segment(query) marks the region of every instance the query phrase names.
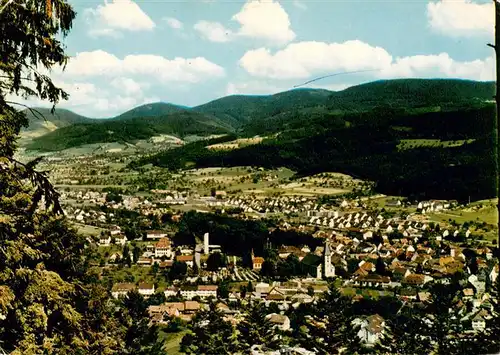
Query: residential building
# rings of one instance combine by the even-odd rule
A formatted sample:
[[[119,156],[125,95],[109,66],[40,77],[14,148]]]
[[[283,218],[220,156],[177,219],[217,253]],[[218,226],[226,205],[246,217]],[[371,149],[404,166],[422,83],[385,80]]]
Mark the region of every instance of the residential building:
[[[194,265],[194,256],[192,255],[177,255],[176,257],[176,261],[181,262],[185,262],[188,266],[192,268]]]
[[[266,316],[266,317],[270,322],[274,326],[279,329],[283,331],[286,331],[290,329],[290,319],[285,315],[283,315],[274,313]]]
[[[218,286],[216,285],[200,285],[196,286],[182,286],[180,289],[181,296],[187,299],[192,299],[192,298],[197,296],[201,298],[216,297],[217,297],[217,292]]]
[[[102,246],[110,246],[112,240],[110,235],[101,235],[99,239],[99,245]]]
[[[172,254],[171,244],[171,240],[170,239],[165,237],[166,238],[159,239],[161,240],[157,243],[156,243],[154,252],[156,258],[160,258],[165,257],[170,258]]]
[[[163,238],[168,237],[168,233],[164,231],[156,230],[149,230],[151,231],[147,231],[146,235],[147,239],[159,239]]]
[[[359,326],[359,330],[357,334],[361,341],[363,343],[367,346],[370,347],[376,344],[380,340],[383,335],[385,326],[385,321],[380,315],[376,314],[362,319],[357,318],[352,323]]]
[[[265,260],[261,257],[255,257],[254,255],[253,248],[251,253],[252,259],[252,266],[253,270],[258,271],[260,271]]]
[[[486,326],[486,322],[484,318],[481,313],[482,312],[478,312],[472,319],[472,329],[477,332],[479,332],[484,331],[484,330]]]
[[[139,283],[138,290],[138,292],[146,298],[154,294],[155,290],[154,284],[146,283]]]
[[[138,289],[134,283],[117,283],[113,285],[112,290],[112,296],[115,298],[119,298],[120,296],[124,296],[128,294],[128,292]]]

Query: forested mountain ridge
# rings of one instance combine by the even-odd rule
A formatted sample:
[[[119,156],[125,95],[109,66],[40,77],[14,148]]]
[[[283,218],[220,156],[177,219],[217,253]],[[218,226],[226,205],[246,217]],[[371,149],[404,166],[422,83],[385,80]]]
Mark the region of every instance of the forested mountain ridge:
[[[199,167],[248,165],[253,166],[273,167],[286,166],[305,175],[325,171],[336,171],[377,182],[378,191],[393,195],[404,195],[422,198],[445,198],[462,200],[488,198],[494,195],[494,180],[495,176],[494,161],[495,143],[491,136],[495,112],[494,104],[480,104],[469,108],[446,111],[424,112],[399,110],[377,109],[363,113],[345,114],[321,118],[309,124],[282,132],[275,138],[269,138],[258,144],[229,151],[220,151],[205,149],[208,145],[221,142],[225,138],[219,138],[217,142],[200,142],[157,154],[134,163],[132,166],[150,163],[176,170],[195,165]],[[442,145],[442,141],[453,142],[453,145]]]
[[[50,151],[57,151],[86,144],[115,142],[124,143],[133,143],[138,140],[145,139],[158,135],[167,134],[182,137],[189,135],[200,135],[223,134],[232,132],[233,128],[218,118],[192,111],[185,110],[166,115],[154,117],[140,117],[125,119],[113,119],[101,120],[94,122],[77,124],[61,128],[41,137],[35,138],[28,148],[33,150]]]
[[[453,110],[479,104],[492,98],[494,94],[494,86],[492,82],[480,82],[445,79],[398,79],[372,82],[351,87],[342,91],[336,92],[320,89],[296,89],[272,95],[254,96],[236,95],[224,97],[196,107],[190,108],[164,103],[145,104],[111,119],[97,121],[85,118],[79,121],[61,126],[66,128],[39,138],[28,148],[54,151],[89,143],[121,141],[133,142],[134,140],[148,138],[153,135],[165,133],[180,136],[191,133],[206,134],[236,132],[245,136],[260,135],[304,128],[304,122],[317,126],[335,127],[348,125],[343,116],[376,110],[388,113],[416,113]],[[119,131],[123,133],[115,136],[99,133],[104,127],[106,131]],[[187,119],[186,123],[181,123],[181,119]],[[120,123],[126,128],[120,129]]]
[[[150,103],[138,106],[117,116],[111,119],[120,120],[136,118],[147,117],[156,117],[168,115],[174,113],[183,112],[190,109],[189,107],[175,105],[173,104],[161,102],[154,103]]]

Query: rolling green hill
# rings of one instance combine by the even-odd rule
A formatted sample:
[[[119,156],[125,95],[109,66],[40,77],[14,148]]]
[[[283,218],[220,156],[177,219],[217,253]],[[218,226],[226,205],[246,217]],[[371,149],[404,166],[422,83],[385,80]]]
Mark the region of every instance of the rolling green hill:
[[[218,118],[191,111],[181,111],[158,117],[144,117],[125,119],[112,119],[95,121],[90,123],[77,124],[65,127],[35,139],[27,148],[31,150],[50,151],[57,151],[86,144],[115,142],[130,143],[142,139],[147,139],[155,135],[168,134],[182,137],[188,135],[205,135],[227,133],[233,129]]]
[[[359,85],[338,92],[316,89],[297,89],[272,95],[260,96],[232,95],[190,109],[166,103],[155,103],[140,106],[111,119],[95,121],[61,109],[64,119],[50,118],[52,132],[36,139],[27,148],[54,151],[84,144],[111,142],[132,142],[139,139],[145,139],[158,134],[170,134],[182,137],[189,134],[216,134],[230,132],[243,136],[266,135],[279,133],[281,137],[300,139],[321,133],[325,130],[347,128],[358,123],[354,121],[376,119],[379,124],[396,115],[403,117],[424,113],[453,111],[473,107],[479,107],[486,101],[491,100],[494,93],[494,83],[458,80],[424,79],[403,79],[380,81]],[[375,113],[375,118],[369,116],[370,112]]]
[[[384,105],[388,106],[409,108],[435,106],[439,105],[445,108],[454,107],[466,103],[488,100],[492,100],[495,90],[495,86],[494,82],[482,82],[453,79],[399,79],[395,80],[383,80],[355,86],[346,89],[331,95],[328,107],[334,109],[348,109],[365,110]]]
[[[154,155],[130,165],[134,167],[149,163],[176,170],[188,167],[233,166],[247,165],[269,167],[285,166],[305,175],[325,171],[337,171],[376,182],[378,192],[394,195],[404,195],[422,198],[443,198],[460,200],[489,198],[494,196],[494,154],[497,145],[492,139],[495,111],[494,104],[490,102],[494,92],[494,84],[457,80],[412,80],[381,81],[358,86],[327,96],[328,101],[322,106],[316,102],[308,107],[296,105],[297,109],[278,113],[271,116],[264,116],[271,108],[261,108],[262,115],[248,120],[241,128],[243,135],[278,132],[277,137],[258,144],[228,151],[209,150],[200,142]],[[427,139],[436,142],[444,141],[450,144],[433,143],[423,147],[409,142],[400,150],[400,143]],[[281,93],[282,98],[295,92]]]
[[[325,107],[332,92],[327,90],[317,89],[297,89],[272,95],[255,96],[241,95],[234,95],[221,98],[193,108],[193,110],[205,113],[209,113],[222,118],[232,123],[236,126],[240,126],[256,119],[264,119],[281,113],[292,112],[305,108],[318,107]]]
[[[372,82],[351,87],[339,92],[317,91],[309,91],[310,95],[309,99],[303,95],[299,95],[301,90],[295,90],[271,96],[279,96],[279,100],[268,107],[263,107],[253,120],[247,120],[242,130],[248,135],[268,134],[290,129],[295,129],[303,127],[305,121],[309,124],[330,125],[343,125],[339,121],[343,115],[369,112],[374,110],[383,111],[390,115],[395,112],[412,114],[420,112],[439,111],[447,111],[478,104],[492,99],[495,89],[493,82],[480,82],[450,79],[397,79]],[[289,102],[287,110],[279,102]]]
[[[50,109],[44,108],[34,108],[33,111],[27,109],[23,111],[26,115],[29,121],[29,126],[23,129],[23,135],[31,137],[37,137],[53,131],[59,128],[66,127],[74,124],[85,123],[89,123],[93,122],[93,119],[79,115],[69,110],[63,109],[56,109],[53,115]]]
[[[180,106],[162,102],[155,103],[150,103],[139,106],[132,109],[124,113],[113,118],[113,119],[120,120],[135,118],[146,117],[157,117],[188,110],[190,109],[188,107]]]

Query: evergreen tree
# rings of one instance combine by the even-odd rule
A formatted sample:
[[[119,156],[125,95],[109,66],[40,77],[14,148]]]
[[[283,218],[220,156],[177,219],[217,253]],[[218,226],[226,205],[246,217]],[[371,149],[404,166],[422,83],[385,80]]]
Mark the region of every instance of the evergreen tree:
[[[328,290],[318,302],[316,305],[312,306],[310,314],[305,325],[307,330],[304,336],[300,341],[301,345],[308,349],[315,351],[319,354],[337,354],[347,343],[349,339],[357,341],[351,333],[353,328],[348,319],[351,319],[350,310],[351,301],[340,293],[332,283]]]
[[[86,248],[85,239],[68,226],[58,199],[59,195],[43,172],[37,172],[36,167],[39,158],[25,164],[15,159],[16,141],[22,127],[28,126],[28,119],[20,109],[25,105],[8,100],[7,96],[13,94],[19,96],[45,100],[54,105],[69,95],[54,85],[47,73],[51,68],[63,67],[69,58],[65,55],[61,39],[69,33],[76,14],[66,0],[10,0],[1,2],[0,11],[0,236],[0,341],[3,349],[13,355],[48,354],[108,354],[123,353],[122,341],[123,329],[119,324],[119,319],[113,315],[108,292],[104,284],[99,281],[100,271],[90,266],[95,262],[93,248]],[[43,120],[38,111],[29,109],[33,115]]]
[[[133,257],[132,259],[134,264],[136,264],[141,254],[141,249],[135,244],[133,244],[133,246],[132,253]]]
[[[430,290],[432,297],[432,301],[428,308],[425,320],[430,326],[426,328],[427,332],[421,335],[428,336],[433,350],[440,354],[459,354],[459,336],[462,332],[461,318],[456,309],[456,298],[459,288],[457,284],[453,284],[447,285],[439,283],[432,285]]]
[[[184,336],[181,342],[181,352],[188,354],[226,355],[231,355],[235,353],[237,349],[237,336],[231,323],[223,319],[223,315],[216,307],[215,303],[211,303],[208,310],[199,311],[193,318],[192,322],[189,327],[190,332]]]
[[[379,275],[385,276],[386,274],[386,266],[384,262],[380,256],[376,261],[376,273]]]
[[[131,259],[130,254],[130,250],[128,244],[126,244],[123,246],[122,255],[123,255],[121,261],[129,267],[131,267],[132,260]]]
[[[431,347],[427,336],[428,332],[427,330],[428,326],[425,322],[425,313],[421,310],[408,306],[402,308],[395,318],[387,321],[388,332],[381,340],[379,348],[394,354],[426,354],[431,352]]]
[[[266,308],[264,304],[260,302],[256,303],[253,303],[246,312],[245,318],[237,325],[238,335],[238,342],[239,340],[238,348],[245,353],[248,352],[252,345],[264,345],[268,348],[273,349],[277,349],[279,343],[278,336],[271,323],[266,317]]]
[[[139,355],[157,355],[164,354],[164,351],[162,350],[163,344],[158,337],[158,328],[155,326],[149,326],[149,318],[147,310],[148,305],[141,294],[136,291],[132,291],[127,294],[127,296],[120,300],[120,307],[117,315],[120,320],[121,324],[124,328],[124,354]]]

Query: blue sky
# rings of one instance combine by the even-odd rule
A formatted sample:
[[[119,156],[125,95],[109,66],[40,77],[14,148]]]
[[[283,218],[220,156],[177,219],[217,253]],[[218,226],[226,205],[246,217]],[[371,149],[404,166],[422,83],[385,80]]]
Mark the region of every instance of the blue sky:
[[[492,1],[449,1],[329,0],[315,1],[293,0],[281,1],[263,0],[257,1],[187,0],[168,1],[152,0],[146,1],[116,0],[112,1],[71,0],[78,14],[71,33],[64,41],[71,59],[66,71],[53,70],[54,81],[70,93],[70,100],[59,105],[89,117],[110,117],[143,103],[161,101],[193,106],[230,94],[268,94],[290,89],[294,86],[323,75],[345,71],[374,70],[364,73],[339,76],[318,81],[307,86],[337,90],[372,80],[406,77],[443,77],[493,81],[495,72],[492,49],[485,45],[493,40],[494,17]]]

